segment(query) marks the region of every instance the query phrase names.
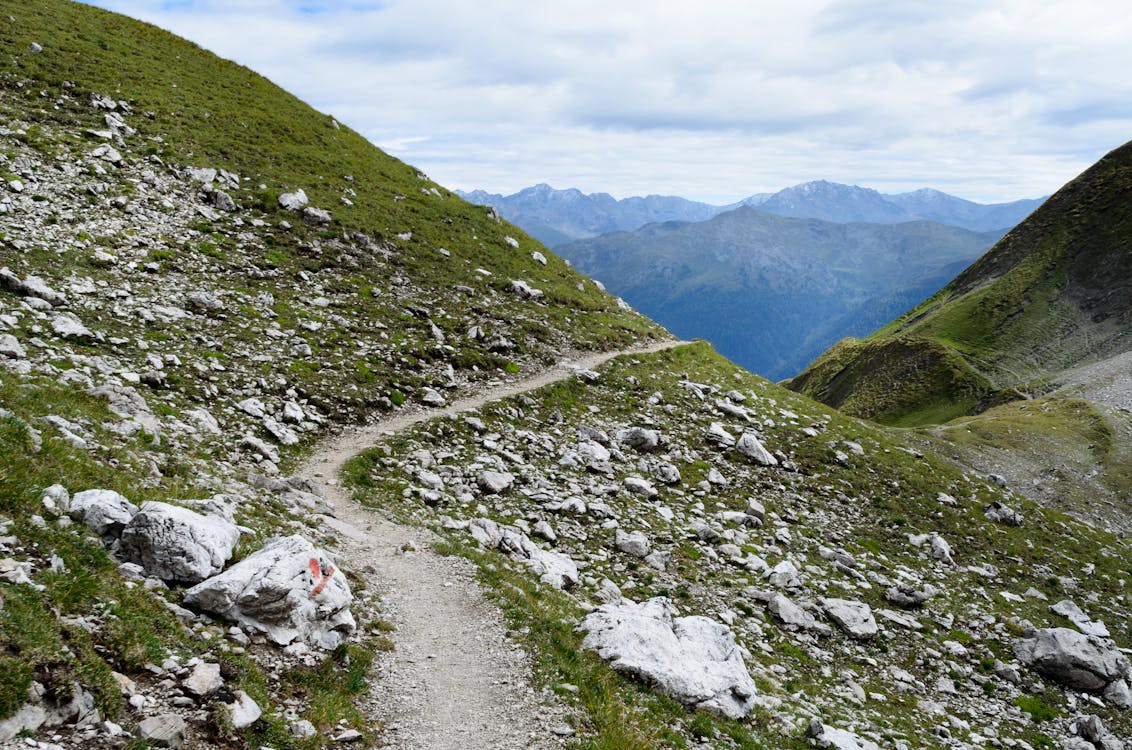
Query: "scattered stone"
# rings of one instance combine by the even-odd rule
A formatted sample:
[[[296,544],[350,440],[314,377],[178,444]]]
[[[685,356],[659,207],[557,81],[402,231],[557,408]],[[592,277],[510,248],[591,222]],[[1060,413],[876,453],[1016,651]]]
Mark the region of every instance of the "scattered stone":
[[[299,211],[308,205],[309,200],[304,190],[299,189],[294,192],[288,193],[284,193],[279,196],[279,205],[286,210]]]
[[[1052,679],[1075,689],[1093,692],[1104,692],[1114,683],[1126,683],[1130,668],[1129,661],[1111,641],[1097,636],[1091,636],[1066,628],[1042,628],[1024,635],[1015,647],[1015,655],[1025,665]]]
[[[766,449],[759,440],[756,435],[750,432],[744,432],[735,444],[735,449],[741,454],[750,458],[757,464],[761,466],[778,466],[778,460],[771,454]]]
[[[93,489],[76,493],[70,500],[68,511],[71,517],[83,523],[104,538],[117,538],[125,527],[138,511],[138,507],[115,491],[103,489]]]
[[[477,479],[477,484],[482,491],[489,494],[499,494],[511,487],[515,480],[514,475],[507,472],[485,471],[480,473]]]
[[[0,357],[6,357],[12,359],[22,359],[26,357],[26,352],[16,337],[10,334],[4,334],[0,336]]]
[[[618,672],[653,685],[656,689],[686,705],[736,719],[744,718],[755,706],[756,688],[745,666],[741,650],[728,626],[702,616],[676,617],[676,609],[668,599],[657,597],[639,604],[630,602],[602,605],[583,620],[580,629],[587,632],[582,647],[594,650]]]
[[[137,729],[137,737],[158,747],[179,748],[183,746],[187,728],[186,721],[179,715],[170,713],[148,718],[140,722]]]
[[[262,716],[262,709],[244,690],[237,690],[233,693],[234,701],[227,703],[231,725],[236,729],[242,729],[251,725]],[[294,725],[292,725],[292,733],[300,737],[313,736],[309,734],[301,735],[294,731]],[[304,720],[313,730],[314,726]]]
[[[651,550],[648,538],[642,531],[635,531],[627,533],[619,529],[615,533],[615,547],[620,551],[631,556],[643,559],[649,554]]]
[[[807,732],[818,747],[833,750],[880,750],[879,745],[846,730],[825,725],[820,719],[811,719]]]
[[[559,589],[570,589],[578,583],[579,577],[577,566],[568,555],[543,549],[536,544],[523,532],[513,527],[501,525],[489,519],[477,518],[468,522],[467,530],[477,542],[489,549],[498,549],[513,558],[524,562],[539,578],[541,582]]]
[[[224,684],[220,669],[220,665],[215,663],[200,662],[195,666],[187,677],[182,682],[182,687],[190,693],[200,698],[210,695],[220,689]]]
[[[821,598],[820,603],[827,616],[832,620],[845,632],[852,637],[858,639],[870,639],[877,635],[879,629],[869,605],[863,602],[836,598]]]

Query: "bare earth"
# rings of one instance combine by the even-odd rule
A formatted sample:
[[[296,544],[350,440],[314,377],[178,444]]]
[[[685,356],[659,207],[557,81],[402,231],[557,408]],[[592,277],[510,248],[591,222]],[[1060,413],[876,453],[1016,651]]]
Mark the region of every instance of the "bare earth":
[[[684,342],[667,341],[619,352],[589,354],[512,383],[499,383],[443,407],[398,414],[378,423],[346,431],[321,442],[299,472],[323,479],[335,517],[325,522],[339,534],[345,564],[370,579],[382,594],[382,614],[397,627],[392,636],[396,648],[383,662],[372,693],[377,718],[387,727],[382,741],[401,750],[500,750],[560,747],[567,732],[564,709],[548,694],[531,687],[526,654],[509,639],[500,612],[486,600],[474,577],[473,564],[460,558],[439,556],[430,549],[436,538],[426,530],[396,524],[350,500],[337,484],[340,470],[350,458],[392,434],[426,420],[476,409],[489,402],[539,388],[571,376],[576,368],[593,369],[619,354],[644,353],[675,347]]]

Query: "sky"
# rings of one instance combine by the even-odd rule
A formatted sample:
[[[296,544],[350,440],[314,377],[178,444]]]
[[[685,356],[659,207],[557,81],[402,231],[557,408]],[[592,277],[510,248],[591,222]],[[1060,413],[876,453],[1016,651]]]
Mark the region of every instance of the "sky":
[[[507,193],[541,182],[622,197],[651,194],[677,195],[718,204],[822,178],[892,192],[930,187],[984,203],[1048,195],[1132,135],[1132,17],[1124,0],[390,0],[86,0],[166,28],[224,57],[250,67],[449,188]]]

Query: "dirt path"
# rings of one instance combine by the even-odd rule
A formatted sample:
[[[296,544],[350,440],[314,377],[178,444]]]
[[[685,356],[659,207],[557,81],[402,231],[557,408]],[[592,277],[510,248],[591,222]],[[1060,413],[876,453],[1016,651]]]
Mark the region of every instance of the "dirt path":
[[[387,728],[383,740],[391,747],[406,750],[503,750],[559,747],[568,731],[562,709],[529,686],[527,656],[508,639],[500,612],[485,600],[475,580],[473,566],[467,560],[437,555],[429,549],[435,538],[428,531],[396,524],[351,501],[336,480],[345,462],[389,435],[425,420],[475,409],[489,402],[532,390],[571,376],[576,368],[592,369],[620,354],[653,352],[676,346],[683,342],[662,342],[624,351],[586,355],[512,383],[489,385],[478,393],[441,407],[396,415],[375,424],[347,431],[322,442],[301,468],[301,473],[322,478],[336,515],[325,522],[339,534],[344,561],[359,574],[370,576],[381,592],[383,613],[398,629],[391,635],[397,649],[385,660],[373,696],[378,715]]]

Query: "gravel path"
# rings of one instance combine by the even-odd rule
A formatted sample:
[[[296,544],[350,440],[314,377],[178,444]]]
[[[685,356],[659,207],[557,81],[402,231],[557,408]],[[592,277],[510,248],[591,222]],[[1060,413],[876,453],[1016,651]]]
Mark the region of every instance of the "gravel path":
[[[527,656],[508,638],[502,616],[484,597],[474,577],[474,566],[464,559],[440,556],[430,550],[436,537],[425,530],[396,524],[351,501],[336,481],[342,467],[351,457],[381,441],[384,437],[425,420],[475,409],[495,400],[533,390],[568,377],[578,368],[592,369],[619,354],[653,352],[682,344],[668,341],[619,352],[587,355],[510,384],[497,384],[444,407],[399,414],[375,424],[346,431],[321,443],[299,471],[322,479],[336,514],[325,522],[339,534],[342,555],[351,569],[371,578],[382,594],[382,612],[397,628],[392,636],[396,649],[382,662],[372,695],[376,715],[387,728],[382,740],[390,747],[406,750],[501,750],[560,747],[569,730],[564,721],[564,709],[530,685]]]

